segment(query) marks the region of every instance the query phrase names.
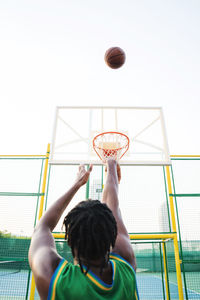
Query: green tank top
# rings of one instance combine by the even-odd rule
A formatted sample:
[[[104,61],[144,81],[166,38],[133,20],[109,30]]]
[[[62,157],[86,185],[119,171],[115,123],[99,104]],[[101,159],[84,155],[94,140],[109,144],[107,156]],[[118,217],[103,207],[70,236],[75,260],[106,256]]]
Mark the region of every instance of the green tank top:
[[[113,273],[112,284],[106,284],[91,271],[89,271],[86,276],[82,273],[79,265],[75,265],[63,259],[60,262],[52,277],[50,284],[48,296],[47,300],[81,300],[79,299],[88,300],[100,300],[104,299],[125,300],[139,300],[137,288],[135,271],[129,263],[120,256],[111,252],[110,256],[110,260],[112,267]]]

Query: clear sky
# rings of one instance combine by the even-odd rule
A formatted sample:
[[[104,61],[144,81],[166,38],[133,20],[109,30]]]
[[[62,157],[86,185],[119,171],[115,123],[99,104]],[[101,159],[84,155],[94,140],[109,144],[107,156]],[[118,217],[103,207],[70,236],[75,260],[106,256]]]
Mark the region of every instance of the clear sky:
[[[0,146],[0,154],[46,154],[47,143],[51,142],[53,127],[54,115],[56,106],[159,106],[163,107],[169,144],[170,154],[200,154],[200,140],[199,136],[200,122],[200,0],[194,0],[55,0],[36,0],[32,1],[22,0],[0,1]],[[113,70],[106,66],[104,59],[105,50],[113,46],[118,46],[124,49],[126,56],[126,64],[118,70]],[[30,209],[31,204],[27,202],[27,213],[21,218],[16,212],[16,206],[12,205],[12,218],[17,215],[18,223],[14,224],[15,230],[21,231],[20,220],[25,222],[25,218],[30,219],[28,213],[34,213]],[[17,175],[5,165],[1,169],[3,174],[0,181],[4,183],[5,172],[9,178],[13,175],[17,188],[21,188],[16,182]],[[61,188],[54,194],[50,194],[50,200],[54,201],[56,197],[60,195]],[[158,204],[157,220],[159,221],[162,205]],[[156,199],[163,199],[163,191],[156,190],[159,194]],[[66,185],[64,180],[62,187],[64,192]],[[147,210],[154,207],[149,204]],[[155,191],[153,197],[156,205]],[[194,177],[198,178],[199,170]],[[68,178],[72,179],[72,172]],[[134,223],[134,230],[138,229]],[[18,210],[21,210],[18,202]]]
[[[45,153],[47,144],[51,140],[55,107],[59,105],[77,105],[146,106],[162,106],[164,111],[170,150],[170,154],[200,154],[200,140],[198,134],[200,123],[199,113],[200,107],[200,1],[190,0],[136,0],[98,0],[62,0],[53,1],[39,0],[33,1],[0,1],[0,128],[1,154],[41,154]],[[125,50],[127,58],[124,66],[117,70],[109,69],[104,62],[104,53],[110,46],[119,46]]]

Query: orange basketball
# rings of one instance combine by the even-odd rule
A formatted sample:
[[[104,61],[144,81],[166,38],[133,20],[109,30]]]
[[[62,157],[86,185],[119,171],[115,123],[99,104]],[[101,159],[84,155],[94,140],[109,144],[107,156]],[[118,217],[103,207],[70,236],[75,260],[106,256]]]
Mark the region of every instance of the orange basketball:
[[[109,67],[113,69],[117,69],[121,67],[124,63],[126,58],[125,53],[120,47],[110,47],[106,52],[104,58],[106,63]]]

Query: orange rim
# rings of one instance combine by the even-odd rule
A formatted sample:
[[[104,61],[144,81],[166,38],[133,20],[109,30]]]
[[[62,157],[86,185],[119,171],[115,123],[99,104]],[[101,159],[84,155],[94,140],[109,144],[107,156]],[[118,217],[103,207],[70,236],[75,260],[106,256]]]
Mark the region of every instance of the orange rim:
[[[106,149],[97,145],[96,146],[96,142],[100,136],[103,136],[108,134],[112,134],[119,135],[125,137],[126,141],[127,141],[126,144],[121,147],[113,149],[108,149],[111,151],[115,151],[117,152],[122,150],[125,149],[125,150],[121,156],[118,158],[121,159],[128,150],[129,148],[129,143],[130,141],[128,136],[122,133],[113,131],[109,131],[111,132],[105,132],[101,133],[94,137],[93,142],[93,147],[95,151],[101,160],[103,160],[101,156],[99,154],[96,149],[103,150],[109,150],[107,149]]]

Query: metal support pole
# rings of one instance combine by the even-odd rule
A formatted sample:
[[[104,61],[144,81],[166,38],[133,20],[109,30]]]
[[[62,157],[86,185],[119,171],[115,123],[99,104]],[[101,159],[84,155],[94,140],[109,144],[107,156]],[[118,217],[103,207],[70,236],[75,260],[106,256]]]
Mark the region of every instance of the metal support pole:
[[[178,242],[176,225],[175,212],[173,200],[173,196],[169,196],[169,202],[171,217],[172,228],[173,232],[176,232],[173,240],[174,244],[175,261],[176,265],[177,282],[178,286],[179,300],[184,300],[183,290],[181,272],[181,268],[180,266],[181,262],[179,254],[179,249]],[[171,182],[170,171],[169,166],[166,166],[166,173],[168,186],[168,190],[169,194],[172,194],[172,186]]]
[[[50,149],[50,144],[48,144],[46,156],[46,159],[44,169],[43,181],[42,188],[42,194],[40,202],[39,212],[38,217],[38,222],[42,216],[44,207],[44,198],[46,186],[47,176],[48,164]],[[29,300],[34,300],[35,292],[35,281],[32,273],[31,285],[30,294]]]

